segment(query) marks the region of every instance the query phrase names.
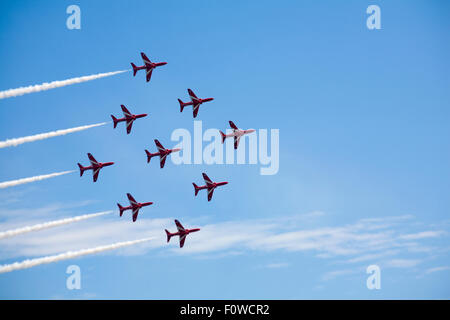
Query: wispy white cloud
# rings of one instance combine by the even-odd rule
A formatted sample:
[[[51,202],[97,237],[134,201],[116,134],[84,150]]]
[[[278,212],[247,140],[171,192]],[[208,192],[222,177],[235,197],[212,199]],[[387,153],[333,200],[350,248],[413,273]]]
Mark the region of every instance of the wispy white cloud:
[[[438,267],[435,267],[427,269],[425,272],[427,274],[443,271],[450,270],[450,266],[442,266]]]
[[[399,238],[406,240],[416,240],[428,238],[434,238],[442,236],[445,232],[441,230],[437,231],[424,231],[416,233],[403,235]]]
[[[265,268],[272,269],[276,269],[289,267],[290,265],[291,264],[284,262],[280,262],[282,263],[272,263],[265,265]]]
[[[411,235],[413,228],[408,228],[408,221],[415,221],[409,216],[368,219],[362,219],[350,224],[330,227],[320,227],[320,221],[314,221],[318,228],[305,223],[309,219],[315,219],[321,215],[312,214],[282,217],[275,219],[262,219],[231,221],[218,223],[210,223],[203,219],[200,224],[190,220],[181,221],[188,227],[200,227],[202,231],[188,236],[185,247],[180,249],[176,237],[167,245],[164,229],[174,230],[173,218],[148,218],[147,211],[143,211],[136,223],[132,223],[129,216],[119,217],[117,213],[98,221],[84,221],[70,226],[44,231],[40,235],[30,234],[16,238],[4,239],[0,245],[0,257],[7,258],[22,256],[36,256],[51,255],[107,242],[113,237],[117,241],[124,241],[131,238],[154,237],[153,241],[123,250],[117,253],[123,255],[136,255],[164,247],[163,254],[187,255],[197,258],[219,258],[251,251],[265,252],[280,251],[293,253],[298,252],[310,253],[314,256],[335,263],[350,263],[357,264],[352,270],[368,263],[378,263],[387,267],[405,268],[419,265],[424,255],[431,255],[428,251],[413,253],[410,248],[420,248],[429,237],[414,240],[414,242],[404,235]],[[440,237],[446,236],[446,232],[440,232]],[[277,263],[273,263],[273,269]]]
[[[418,259],[394,259],[387,261],[386,264],[387,267],[400,268],[409,268],[414,267],[421,263],[422,261]]]
[[[339,277],[347,275],[351,275],[357,273],[359,270],[355,268],[351,269],[347,269],[331,271],[326,273],[322,276],[322,281],[328,281],[336,278]]]

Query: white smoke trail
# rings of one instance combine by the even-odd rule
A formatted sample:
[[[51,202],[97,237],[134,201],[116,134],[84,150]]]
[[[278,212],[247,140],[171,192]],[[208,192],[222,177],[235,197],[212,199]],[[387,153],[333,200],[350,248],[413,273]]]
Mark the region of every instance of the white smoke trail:
[[[20,138],[8,139],[4,141],[0,141],[0,148],[3,148],[12,146],[16,146],[24,143],[37,141],[57,136],[65,135],[67,134],[76,132],[103,125],[107,124],[107,121],[102,123],[95,124],[89,125],[76,127],[68,129],[64,129],[51,132],[38,134],[30,136],[22,137]]]
[[[48,90],[69,85],[74,84],[80,83],[93,80],[118,74],[130,71],[131,70],[122,70],[120,71],[111,72],[105,73],[101,73],[93,75],[85,76],[58,81],[54,81],[49,83],[44,83],[37,85],[35,85],[2,91],[0,91],[0,99],[19,96],[26,94]]]
[[[10,264],[4,265],[0,265],[0,273],[4,273],[22,269],[30,268],[36,266],[43,264],[47,264],[57,262],[63,260],[71,259],[87,255],[94,254],[106,251],[111,250],[117,249],[123,247],[133,245],[155,239],[152,237],[150,238],[145,238],[137,240],[131,241],[120,242],[113,244],[95,247],[94,248],[84,249],[77,251],[68,251],[68,252],[50,256],[33,259],[28,259],[21,262],[17,262]]]
[[[0,182],[0,189],[19,185],[47,179],[58,176],[63,175],[74,172],[74,170],[70,170],[72,171],[66,171],[55,173],[50,174],[42,175],[15,180],[3,182]]]
[[[72,223],[77,222],[112,213],[114,211],[106,211],[102,212],[82,215],[68,218],[57,220],[52,221],[34,225],[5,231],[0,233],[0,239],[6,238],[23,234],[35,231],[38,231],[50,228]]]

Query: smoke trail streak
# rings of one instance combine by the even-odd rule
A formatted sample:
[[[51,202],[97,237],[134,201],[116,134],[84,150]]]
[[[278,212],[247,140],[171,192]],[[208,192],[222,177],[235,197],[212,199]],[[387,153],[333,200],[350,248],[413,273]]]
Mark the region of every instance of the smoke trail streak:
[[[74,172],[74,170],[70,170],[72,171],[66,171],[55,173],[50,174],[42,175],[15,180],[3,182],[0,182],[0,189],[19,185],[33,182],[51,178],[58,176],[63,175]]]
[[[37,85],[35,85],[2,91],[0,91],[0,99],[19,96],[26,94],[48,90],[69,85],[74,84],[80,83],[93,80],[118,74],[130,71],[131,70],[122,70],[120,71],[111,72],[105,73],[101,73],[93,75],[85,76],[58,81],[54,81],[49,83],[44,83]]]
[[[90,214],[87,214],[73,217],[47,222],[30,226],[23,227],[2,232],[0,232],[0,239],[2,239],[19,235],[35,231],[38,231],[68,224],[81,221],[108,214],[110,214],[114,211],[106,211],[102,212]]]
[[[43,264],[47,264],[57,262],[63,260],[71,259],[87,255],[99,253],[106,251],[111,250],[117,249],[122,247],[134,245],[154,239],[154,237],[149,238],[145,238],[137,240],[131,241],[120,242],[113,244],[95,247],[94,248],[84,249],[77,251],[70,251],[56,255],[43,257],[34,259],[28,259],[21,262],[17,262],[10,264],[4,265],[0,265],[0,273],[4,273],[22,269],[30,268],[36,266]]]
[[[8,139],[4,141],[0,141],[0,148],[3,148],[12,146],[16,146],[24,143],[37,141],[49,138],[68,134],[84,130],[95,127],[100,126],[107,124],[107,121],[102,123],[95,124],[89,125],[76,127],[68,129],[65,129],[44,133],[18,138]]]

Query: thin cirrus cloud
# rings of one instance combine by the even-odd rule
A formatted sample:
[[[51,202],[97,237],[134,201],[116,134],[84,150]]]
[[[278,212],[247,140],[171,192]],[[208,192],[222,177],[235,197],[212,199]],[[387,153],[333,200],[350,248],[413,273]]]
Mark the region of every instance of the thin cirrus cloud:
[[[108,219],[84,221],[78,224],[6,239],[0,245],[0,254],[4,257],[27,256],[31,257],[51,255],[63,252],[107,243],[114,234],[114,241],[125,241],[130,238],[153,237],[152,241],[137,247],[120,250],[119,255],[138,255],[154,250],[163,249],[166,254],[187,255],[191,257],[212,257],[219,258],[239,252],[257,251],[262,252],[282,251],[287,253],[306,252],[316,259],[325,259],[335,262],[356,264],[351,268],[361,268],[361,264],[377,262],[387,267],[398,268],[409,268],[419,266],[430,253],[425,251],[412,252],[411,248],[420,249],[428,238],[423,236],[412,241],[410,235],[428,231],[411,232],[413,230],[414,218],[410,216],[403,216],[372,219],[361,219],[346,225],[331,227],[321,227],[319,221],[314,223],[320,226],[305,228],[305,219],[311,219],[311,214],[292,216],[276,219],[262,219],[198,224],[194,221],[183,221],[186,227],[200,227],[202,231],[188,236],[185,246],[181,251],[178,247],[178,239],[174,238],[167,245],[164,229],[174,229],[173,219],[166,218],[156,219],[146,218],[144,211],[137,223],[130,223],[131,216],[125,214],[122,218],[112,216]],[[274,263],[265,266],[269,268],[279,268],[286,267],[286,263]],[[440,237],[445,236],[445,231],[436,230]],[[341,274],[326,276],[331,279]],[[402,231],[406,226],[409,232]]]
[[[436,267],[430,268],[425,271],[426,274],[429,274],[442,271],[450,270],[450,266],[442,266],[440,267]]]

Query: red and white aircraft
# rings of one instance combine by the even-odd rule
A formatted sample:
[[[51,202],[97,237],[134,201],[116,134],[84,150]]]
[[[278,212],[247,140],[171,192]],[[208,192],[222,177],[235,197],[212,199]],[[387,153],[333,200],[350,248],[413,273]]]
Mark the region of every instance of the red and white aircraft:
[[[116,128],[118,123],[121,122],[126,121],[126,127],[127,133],[128,135],[131,131],[133,122],[137,119],[142,118],[147,116],[147,114],[139,114],[135,115],[130,112],[124,105],[121,105],[122,110],[125,117],[117,119],[114,115],[110,115],[113,120],[114,124],[114,128]]]
[[[146,70],[146,81],[149,82],[151,78],[152,74],[154,68],[165,65],[168,63],[166,62],[162,62],[154,63],[150,61],[146,55],[142,52],[141,51],[141,56],[145,65],[137,67],[134,63],[131,63],[133,70],[133,76],[135,76],[137,72],[138,71],[144,69]]]
[[[168,155],[174,152],[178,152],[182,149],[178,148],[170,149],[165,149],[160,142],[156,139],[154,141],[158,150],[159,151],[155,153],[151,153],[147,150],[145,150],[145,151],[147,155],[147,163],[149,163],[152,157],[157,156],[161,157],[160,158],[160,168],[163,168],[165,164],[166,159]]]
[[[172,236],[179,236],[179,239],[180,247],[181,249],[184,245],[185,241],[187,235],[193,232],[196,232],[200,230],[199,228],[191,229],[185,229],[178,220],[175,220],[175,223],[177,227],[178,232],[174,233],[170,233],[166,228],[165,230],[167,237],[167,242],[169,242]]]
[[[87,153],[88,157],[91,163],[91,166],[83,167],[79,162],[78,164],[80,171],[80,177],[82,176],[85,170],[93,170],[93,182],[96,182],[100,171],[103,167],[110,166],[114,164],[114,162],[110,162],[102,163],[98,162],[92,155],[91,153]]]
[[[130,203],[130,206],[122,207],[118,202],[117,205],[118,206],[120,213],[120,218],[125,210],[132,210],[132,216],[133,222],[135,222],[138,216],[139,210],[143,207],[154,204],[152,202],[138,203],[133,197],[130,193],[126,193]]]
[[[202,173],[204,180],[206,184],[203,186],[197,186],[194,182],[193,184],[195,191],[195,196],[197,196],[198,192],[203,189],[207,189],[208,191],[208,200],[209,202],[212,198],[214,190],[216,187],[221,186],[228,184],[228,182],[212,182],[210,178],[204,173]]]
[[[208,98],[202,99],[197,97],[191,89],[188,89],[189,97],[190,95],[191,102],[184,102],[180,99],[178,99],[178,101],[180,105],[180,112],[183,112],[184,107],[191,105],[193,106],[193,116],[195,119],[198,113],[199,107],[202,103],[214,100],[213,98]]]
[[[242,130],[237,127],[232,121],[229,121],[230,126],[233,130],[233,132],[229,134],[226,134],[221,131],[219,131],[222,137],[222,144],[224,143],[226,138],[230,137],[234,137],[234,149],[237,149],[239,144],[240,139],[243,135],[248,134],[255,132],[255,130],[254,129]]]

